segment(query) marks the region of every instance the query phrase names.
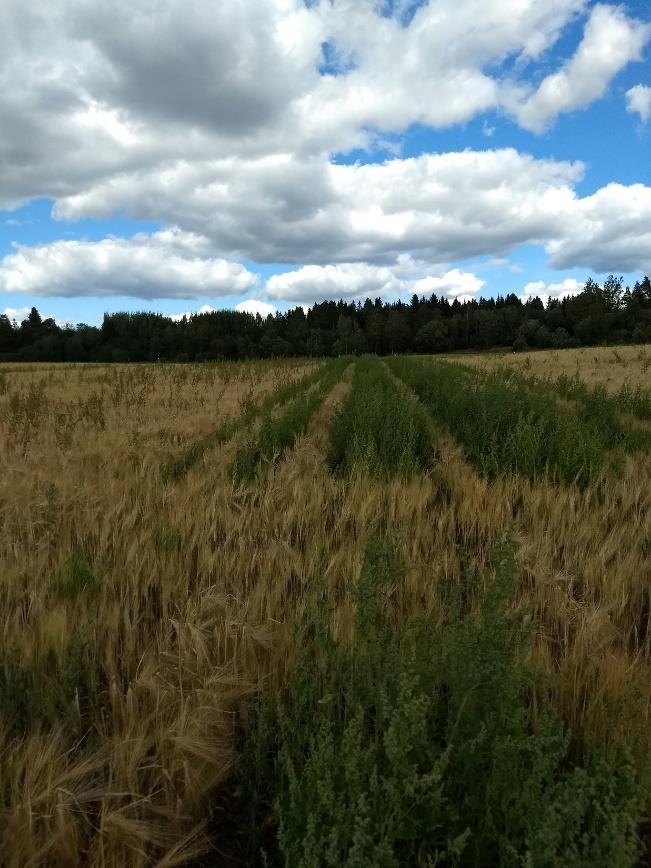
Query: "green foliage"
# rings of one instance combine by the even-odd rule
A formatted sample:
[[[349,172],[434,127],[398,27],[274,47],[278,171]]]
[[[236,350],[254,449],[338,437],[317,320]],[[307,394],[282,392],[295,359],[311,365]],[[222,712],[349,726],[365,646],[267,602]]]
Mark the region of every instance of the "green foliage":
[[[74,600],[83,594],[94,596],[100,591],[101,586],[99,580],[94,574],[86,558],[80,552],[73,552],[60,568],[52,579],[50,587],[52,592],[61,599],[68,600]]]
[[[364,356],[357,362],[353,382],[353,387],[342,408],[332,424],[328,462],[331,472],[340,475],[351,475],[358,469],[380,479],[396,475],[406,477],[428,468],[433,460],[433,450],[426,416],[418,406],[402,394],[393,382],[381,362],[373,356]]]
[[[161,552],[173,552],[178,550],[182,547],[183,539],[181,534],[177,529],[168,526],[164,526],[157,531],[155,540],[157,549]]]
[[[329,363],[322,371],[320,377],[312,391],[307,394],[299,394],[277,419],[272,418],[269,406],[258,433],[238,451],[232,469],[233,478],[236,483],[250,482],[256,477],[261,467],[277,463],[286,451],[293,446],[298,436],[305,431],[312,416],[320,406],[328,393],[339,379],[349,363],[349,358],[341,358]]]
[[[257,404],[250,403],[245,406],[240,416],[226,421],[211,435],[192,444],[177,458],[162,465],[161,471],[164,481],[174,483],[183,478],[201,459],[206,451],[226,443],[239,431],[247,427],[258,417],[268,415],[274,407],[285,404],[320,381],[330,369],[333,363],[331,362],[319,367],[314,371],[299,380],[280,385]]]
[[[639,433],[626,430],[617,414],[628,413],[642,420],[651,420],[651,392],[638,387],[634,389],[626,385],[619,391],[612,394],[600,386],[591,388],[577,376],[560,375],[552,387],[565,398],[579,402],[582,406],[582,413],[584,417],[593,421],[597,429],[602,431],[604,438],[612,442],[613,438],[627,448],[635,448],[645,444],[637,438],[631,441],[626,439]]]
[[[80,634],[74,634],[57,654],[52,650],[45,656],[27,662],[21,659],[16,651],[9,649],[4,652],[0,661],[0,722],[12,734],[18,736],[34,730],[39,724],[45,727],[60,723],[63,718],[71,719],[79,716],[85,706],[94,701],[98,691],[97,675],[89,661],[87,642]]]
[[[612,343],[647,343],[651,341],[651,283],[648,276],[623,293],[621,279],[611,275],[601,287],[589,278],[583,291],[571,298],[549,300],[545,306],[539,298],[529,298],[524,304],[515,294],[450,303],[447,298],[413,296],[409,305],[400,300],[384,303],[379,299],[350,302],[326,300],[305,310],[300,306],[265,318],[232,310],[213,311],[172,321],[166,316],[147,312],[106,314],[100,328],[85,325],[61,328],[52,320],[36,315],[19,326],[0,314],[0,361],[99,362],[178,362],[310,356],[360,355],[369,349],[380,354],[415,351],[424,353],[497,347],[569,347],[606,341]]]
[[[236,483],[249,482],[253,480],[261,467],[277,462],[287,449],[291,448],[299,434],[304,432],[313,414],[322,402],[324,396],[319,392],[296,398],[281,416],[274,420],[268,415],[263,421],[257,436],[239,450],[232,467],[233,478]]]
[[[474,615],[451,606],[448,622],[435,630],[427,623],[394,624],[388,614],[391,585],[403,574],[391,545],[371,537],[355,592],[358,625],[352,644],[338,644],[327,633],[327,613],[322,607],[298,638],[303,648],[286,693],[279,698],[262,695],[257,728],[246,745],[238,775],[242,805],[249,809],[247,832],[254,860],[263,849],[262,864],[315,868],[436,865],[487,866],[635,866],[640,847],[636,831],[642,817],[642,787],[626,755],[615,762],[589,755],[583,767],[570,762],[569,741],[549,709],[540,711],[534,727],[529,699],[539,680],[525,663],[528,638],[521,611],[508,610],[514,582],[512,553],[507,542],[495,550],[494,578],[488,582],[480,610]],[[539,702],[545,703],[545,691],[538,690]]]
[[[533,388],[523,378],[503,370],[486,373],[454,364],[393,357],[388,363],[393,371],[412,388],[430,413],[450,430],[463,447],[468,458],[489,477],[511,472],[531,478],[546,475],[557,481],[585,483],[596,476],[603,465],[605,448],[602,437],[596,432],[594,423],[554,403],[544,390]]]

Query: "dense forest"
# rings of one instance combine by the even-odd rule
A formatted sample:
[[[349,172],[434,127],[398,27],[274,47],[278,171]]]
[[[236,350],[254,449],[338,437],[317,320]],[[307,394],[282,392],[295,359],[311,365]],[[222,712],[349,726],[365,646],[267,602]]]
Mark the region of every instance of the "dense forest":
[[[621,278],[610,276],[601,286],[589,278],[580,294],[562,299],[549,299],[546,305],[537,297],[523,302],[514,294],[464,302],[442,298],[413,296],[410,302],[383,303],[380,299],[351,302],[323,301],[306,310],[300,307],[265,318],[229,310],[195,315],[175,321],[159,313],[107,313],[101,326],[59,327],[53,319],[43,319],[35,308],[20,325],[0,315],[0,361],[88,362],[191,361],[288,356],[323,356],[371,352],[381,354],[413,352],[427,353],[512,347],[515,351],[531,348],[561,348],[608,343],[651,343],[651,282],[647,276],[626,289]]]

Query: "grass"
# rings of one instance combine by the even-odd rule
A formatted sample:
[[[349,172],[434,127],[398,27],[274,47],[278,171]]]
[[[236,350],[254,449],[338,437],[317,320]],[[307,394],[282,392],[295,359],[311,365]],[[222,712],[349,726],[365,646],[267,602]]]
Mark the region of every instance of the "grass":
[[[272,418],[271,411],[277,402],[266,401],[260,406],[259,413],[264,415],[259,431],[238,450],[232,469],[233,478],[236,484],[253,481],[261,470],[277,463],[294,444],[298,436],[305,432],[312,417],[341,376],[349,361],[346,357],[327,364],[318,377],[314,377],[297,385],[303,387],[285,409],[277,418]],[[310,387],[316,387],[311,391],[304,391]]]
[[[544,391],[531,388],[524,379],[512,376],[500,369],[484,373],[445,362],[415,361],[396,357],[390,361],[391,368],[415,393],[435,419],[448,429],[463,447],[470,460],[484,473],[492,478],[503,473],[515,473],[533,479],[547,476],[556,481],[585,483],[598,477],[604,464],[606,438],[597,429],[594,418],[589,419],[555,404]]]
[[[264,865],[343,866],[461,865],[466,866],[573,865],[635,865],[641,850],[637,830],[644,814],[643,782],[625,755],[616,762],[588,754],[580,764],[570,760],[570,742],[526,661],[527,633],[523,612],[507,608],[514,589],[514,565],[508,544],[496,547],[494,576],[487,581],[477,613],[468,614],[453,606],[438,629],[418,619],[398,628],[387,616],[389,585],[405,576],[388,545],[372,537],[367,545],[364,565],[354,591],[356,610],[354,639],[348,643],[334,642],[318,619],[296,640],[302,650],[286,691],[279,697],[259,699],[257,727],[244,752],[239,771],[241,800],[249,809],[246,832],[254,861],[261,845]],[[271,816],[278,829],[270,850],[265,850],[262,831]],[[542,706],[532,722],[529,697],[537,689]]]
[[[651,609],[648,578],[651,561],[651,457],[648,452],[604,449],[606,416],[580,419],[580,398],[552,398],[566,409],[577,435],[594,425],[593,447],[602,458],[602,472],[569,483],[547,458],[533,474],[484,468],[449,425],[432,423],[429,408],[373,359],[331,378],[332,387],[305,427],[298,413],[294,440],[252,484],[232,486],[232,463],[242,445],[321,389],[332,368],[312,360],[194,365],[5,367],[0,405],[0,860],[9,867],[60,865],[106,867],[246,863],[247,837],[256,839],[248,864],[298,864],[304,859],[422,864],[616,865],[645,860],[651,791],[645,771],[651,746]],[[170,485],[159,469],[254,406],[255,417]],[[638,349],[620,349],[624,362],[586,363],[591,390],[598,371],[620,378],[607,384],[609,396],[643,378]],[[536,396],[529,369],[523,391],[500,374],[494,393],[477,387],[477,395],[512,413],[503,393],[529,407]],[[351,471],[331,472],[328,457],[336,440],[343,455],[375,454],[374,462],[350,461]],[[290,384],[296,392],[266,412],[263,403]],[[552,369],[539,399],[542,406],[561,370]],[[354,420],[358,446],[339,419]],[[609,468],[612,451],[619,455],[617,473]],[[306,388],[294,385],[319,372]]]
[[[328,466],[334,474],[348,476],[358,471],[380,479],[396,475],[407,477],[425,470],[432,464],[434,452],[425,413],[401,394],[390,378],[385,368],[376,357],[368,356],[359,360],[356,364],[351,391],[332,425]]]

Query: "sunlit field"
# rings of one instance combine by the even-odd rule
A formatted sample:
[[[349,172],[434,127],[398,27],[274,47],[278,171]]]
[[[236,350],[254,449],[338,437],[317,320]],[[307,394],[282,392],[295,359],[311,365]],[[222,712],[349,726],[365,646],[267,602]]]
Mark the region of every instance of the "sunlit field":
[[[517,353],[513,352],[494,352],[479,354],[472,353],[443,357],[449,360],[489,368],[508,366],[527,374],[554,379],[563,376],[579,379],[591,386],[600,386],[614,393],[625,387],[632,389],[640,388],[648,390],[651,385],[651,348],[645,344],[640,346],[590,347]]]
[[[650,354],[639,347],[482,356],[357,358],[179,365],[33,365],[0,367],[0,718],[2,730],[0,847],[3,866],[281,865],[286,866],[631,866],[644,863],[651,793],[648,759],[651,742],[651,433]]]

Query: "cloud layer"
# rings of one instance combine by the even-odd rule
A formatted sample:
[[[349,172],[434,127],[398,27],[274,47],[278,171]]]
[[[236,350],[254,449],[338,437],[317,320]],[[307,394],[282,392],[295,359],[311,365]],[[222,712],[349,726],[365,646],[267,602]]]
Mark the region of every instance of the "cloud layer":
[[[576,191],[585,169],[580,162],[537,159],[511,148],[432,153],[408,159],[400,158],[400,136],[414,124],[435,130],[463,124],[489,111],[539,134],[564,113],[585,108],[604,95],[622,68],[643,58],[651,28],[616,5],[574,0],[439,0],[435,2],[379,4],[374,0],[251,0],[216,4],[205,0],[121,0],[105,8],[93,0],[61,0],[47,5],[5,0],[0,7],[0,207],[12,207],[38,196],[52,197],[58,220],[124,214],[172,227],[153,234],[91,242],[64,241],[17,249],[0,263],[0,289],[31,295],[215,298],[249,292],[258,278],[239,262],[286,263],[295,269],[268,280],[267,298],[304,304],[317,299],[408,292],[418,280],[426,290],[463,298],[478,292],[477,277],[452,265],[480,256],[502,257],[523,244],[544,245],[553,268],[629,271],[650,270],[651,186],[609,184],[582,198]],[[362,148],[370,160],[380,143],[397,149],[395,160],[344,165],[335,155]],[[639,85],[626,92],[627,108],[646,121],[651,113],[650,87]],[[405,257],[422,264],[415,274],[404,276]]]
[[[609,83],[619,71],[632,61],[641,59],[642,51],[651,34],[649,25],[626,16],[622,8],[598,4],[592,10],[586,25],[583,38],[575,53],[562,69],[544,78],[537,90],[513,110],[521,126],[540,133],[561,113],[585,107],[603,95]]]
[[[99,242],[61,241],[37,247],[24,247],[5,257],[0,264],[0,287],[8,292],[48,296],[129,296],[143,299],[216,297],[242,293],[254,286],[258,279],[241,265],[219,258],[201,256],[207,245],[206,239],[176,230],[167,230],[150,235],[140,234],[131,239],[109,238]]]
[[[484,255],[503,255],[523,244],[545,244],[553,267],[582,267],[595,270],[639,271],[649,268],[648,228],[651,205],[651,186],[611,184],[584,198],[579,197],[574,188],[585,172],[582,164],[537,159],[509,148],[495,150],[451,152],[369,164],[336,165],[321,157],[303,161],[291,156],[194,164],[178,163],[163,174],[149,172],[135,177],[111,179],[89,193],[59,200],[57,213],[68,218],[111,213],[122,206],[132,217],[176,221],[196,233],[202,232],[231,259],[325,265],[336,263],[392,264],[400,254],[408,254],[436,265]]]
[[[598,4],[584,20],[588,0],[441,0],[420,5],[407,22],[400,2],[389,17],[374,0],[253,0],[215,4],[205,0],[119,0],[106,9],[92,0],[67,0],[27,7],[21,0],[5,0],[0,11],[0,116],[4,119],[0,150],[0,204],[11,205],[37,195],[59,197],[86,193],[112,178],[161,170],[181,159],[189,167],[211,158],[258,157],[292,153],[301,159],[367,145],[383,134],[400,132],[416,122],[436,129],[464,122],[489,109],[503,110],[528,129],[540,129],[562,112],[585,106],[599,97],[622,66],[637,59],[650,35],[648,26],[614,6]],[[577,17],[584,27],[583,38],[573,56],[531,93],[531,73]]]
[[[538,297],[545,303],[551,298],[558,299],[579,294],[583,289],[584,283],[575,279],[567,278],[562,281],[550,283],[546,283],[543,281],[535,281],[527,283],[524,288],[520,298],[524,301]]]

